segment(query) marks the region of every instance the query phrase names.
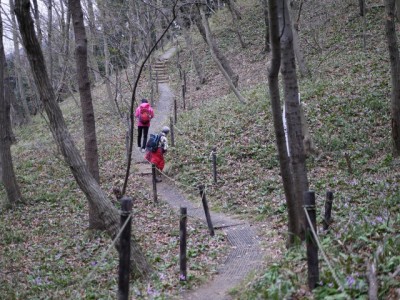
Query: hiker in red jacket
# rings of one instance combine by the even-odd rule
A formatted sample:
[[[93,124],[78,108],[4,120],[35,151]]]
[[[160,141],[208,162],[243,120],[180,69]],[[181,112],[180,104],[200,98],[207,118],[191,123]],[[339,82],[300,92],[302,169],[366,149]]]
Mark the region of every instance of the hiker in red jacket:
[[[154,164],[159,171],[159,176],[161,176],[161,172],[164,168],[165,164],[164,155],[167,151],[168,147],[168,141],[166,137],[170,130],[169,126],[164,126],[161,131],[159,135],[160,135],[160,137],[157,149],[155,152],[149,151],[146,153],[145,158],[147,160],[151,163]],[[158,178],[156,178],[156,182],[161,182],[162,180]]]
[[[138,131],[137,144],[141,152],[145,152],[146,145],[147,141],[148,133],[150,125],[151,119],[154,118],[154,112],[147,99],[142,99],[140,104],[137,108],[135,112],[135,116],[138,120]],[[142,134],[143,136],[143,143],[142,140]]]

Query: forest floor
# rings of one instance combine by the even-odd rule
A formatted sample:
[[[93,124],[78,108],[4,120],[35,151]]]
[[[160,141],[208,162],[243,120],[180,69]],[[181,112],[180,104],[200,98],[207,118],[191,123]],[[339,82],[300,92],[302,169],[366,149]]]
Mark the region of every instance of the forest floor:
[[[256,270],[264,264],[279,259],[281,251],[282,240],[272,236],[265,235],[265,232],[272,232],[273,224],[265,223],[263,227],[264,232],[262,242],[258,234],[258,230],[252,226],[249,222],[230,216],[221,213],[211,212],[210,215],[214,230],[222,230],[230,243],[230,249],[224,262],[217,267],[217,273],[210,281],[196,289],[191,291],[184,291],[181,295],[183,299],[232,299],[228,292],[235,287],[252,272]],[[203,207],[200,203],[196,204],[188,200],[183,191],[179,187],[181,184],[170,177],[163,172],[163,181],[157,184],[157,195],[179,213],[180,207],[186,207],[188,216],[202,220],[206,225],[207,223]],[[158,132],[161,128],[169,123],[168,117],[171,113],[171,108],[173,103],[174,93],[171,89],[168,83],[158,83],[159,98],[155,105],[155,117],[152,121],[149,133]],[[136,146],[133,155],[133,159],[136,163],[135,166],[137,174],[145,176],[145,181],[150,188],[152,186],[151,169],[149,163],[144,159],[144,155]],[[172,47],[159,57],[159,60],[165,61],[171,58],[176,52],[176,48]],[[262,247],[266,242],[269,247]],[[168,161],[168,154],[166,154],[166,161]]]

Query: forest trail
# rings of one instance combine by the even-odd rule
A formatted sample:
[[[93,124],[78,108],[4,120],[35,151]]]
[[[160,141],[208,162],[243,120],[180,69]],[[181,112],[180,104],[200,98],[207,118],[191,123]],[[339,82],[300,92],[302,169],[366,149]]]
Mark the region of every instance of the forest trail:
[[[263,257],[266,253],[262,248],[260,244],[260,240],[255,229],[247,222],[227,215],[211,212],[211,219],[214,226],[215,230],[223,230],[231,246],[226,259],[224,263],[218,267],[217,274],[207,283],[195,290],[188,291],[181,295],[181,299],[205,299],[209,300],[228,299],[232,299],[228,291],[236,286],[252,271],[260,267],[264,261]],[[197,206],[188,200],[173,181],[163,176],[163,181],[157,184],[157,189],[158,195],[179,213],[180,207],[187,207],[187,212],[189,217],[194,217],[204,221],[207,225],[204,212],[200,202]],[[167,77],[163,81],[158,83],[160,97],[154,108],[155,112],[155,116],[152,121],[149,133],[159,132],[163,126],[169,125],[169,118],[174,97],[174,93],[170,90]],[[144,158],[144,154],[135,147],[133,154],[133,160],[135,163],[135,167],[140,175],[151,174],[151,167]],[[175,48],[171,48],[158,58],[161,62],[165,62],[175,54]],[[152,186],[151,176],[145,176],[145,180],[149,186]],[[268,253],[269,256],[276,257],[276,253]],[[271,241],[265,241],[269,245],[274,242],[271,237]],[[190,260],[188,263],[188,271],[190,274]],[[168,154],[165,161],[168,162]],[[264,227],[263,230],[269,230]]]

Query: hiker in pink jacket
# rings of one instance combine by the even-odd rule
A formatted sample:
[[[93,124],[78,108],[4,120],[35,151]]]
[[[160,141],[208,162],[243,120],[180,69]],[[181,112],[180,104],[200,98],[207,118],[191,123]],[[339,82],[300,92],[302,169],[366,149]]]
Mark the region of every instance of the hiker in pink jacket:
[[[146,145],[147,141],[148,133],[150,125],[151,119],[154,118],[154,112],[147,99],[143,99],[142,98],[141,103],[138,107],[135,112],[135,116],[138,120],[138,133],[137,144],[141,152],[145,152]],[[143,136],[143,143],[142,140],[142,134]]]

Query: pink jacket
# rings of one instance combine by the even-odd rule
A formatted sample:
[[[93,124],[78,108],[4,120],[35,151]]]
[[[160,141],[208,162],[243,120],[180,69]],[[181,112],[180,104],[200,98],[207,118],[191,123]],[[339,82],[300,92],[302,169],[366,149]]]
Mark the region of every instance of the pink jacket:
[[[140,111],[141,107],[143,107],[147,108],[150,113],[151,118],[154,118],[154,112],[152,108],[149,103],[143,103],[136,109],[135,114],[136,119],[137,117],[138,122],[137,126],[143,126],[148,127],[150,126],[150,122],[149,124],[142,124],[139,119]]]

